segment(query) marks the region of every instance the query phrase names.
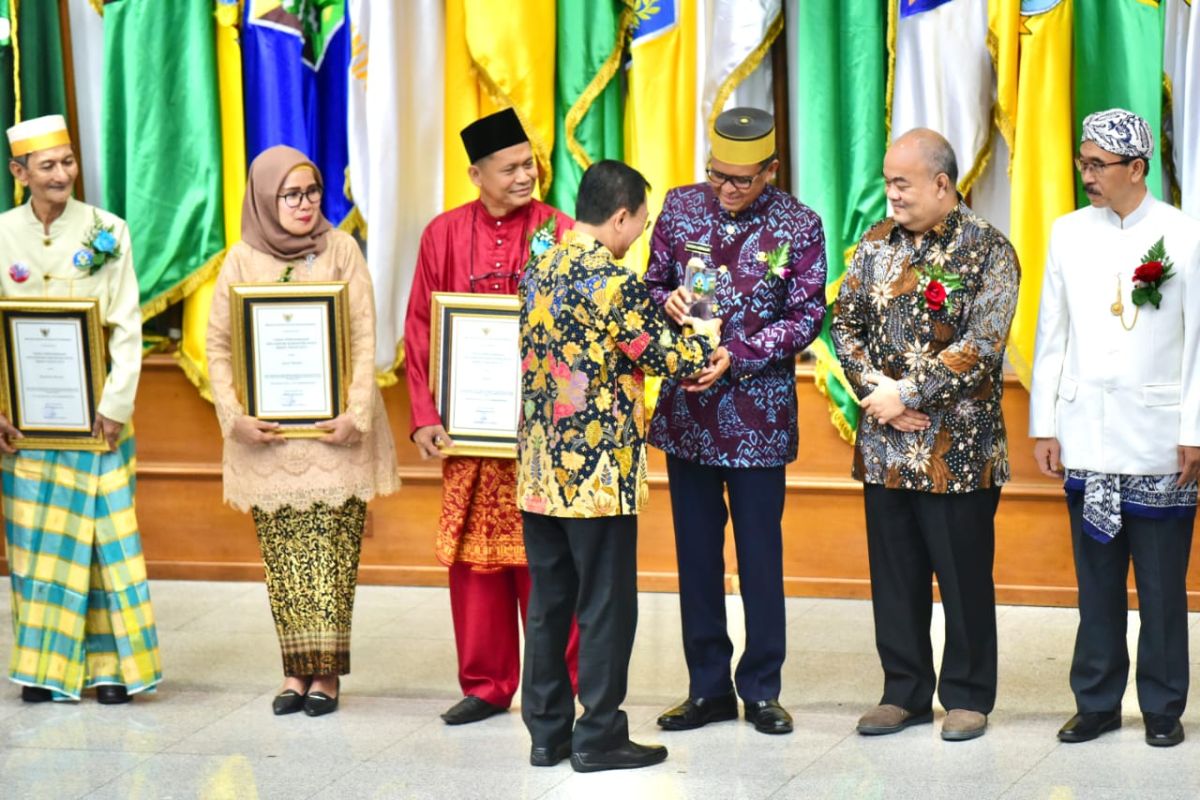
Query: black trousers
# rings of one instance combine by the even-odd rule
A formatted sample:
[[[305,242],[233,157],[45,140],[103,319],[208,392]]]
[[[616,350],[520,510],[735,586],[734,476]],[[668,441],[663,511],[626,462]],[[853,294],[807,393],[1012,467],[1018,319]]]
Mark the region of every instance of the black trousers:
[[[935,687],[942,707],[990,713],[995,701],[997,678],[997,641],[993,568],[995,543],[994,518],[1000,495],[999,487],[958,494],[939,494],[866,485],[864,491],[876,643],[886,680],[881,703],[897,705],[918,714],[930,710]],[[934,673],[930,632],[932,609],[932,577],[936,574],[944,608],[946,629],[940,681]]]
[[[739,696],[750,703],[779,697],[780,675],[786,654],[786,625],[782,565],[782,520],[785,492],[785,468],[712,468],[668,455],[667,462],[679,575],[681,614],[685,656],[690,673],[689,696],[709,698],[726,694],[735,687],[730,674],[734,647],[727,634],[723,555],[726,522],[732,516],[746,634],[745,648],[734,675]],[[724,501],[728,490],[729,506]]]
[[[586,519],[561,518],[523,512],[523,531],[531,582],[525,629],[525,654],[522,685],[522,716],[535,746],[554,746],[570,740],[574,752],[603,752],[628,742],[628,722],[620,706],[626,696],[628,669],[637,621],[636,551],[638,517],[631,515]],[[579,700],[585,711],[575,722],[575,703],[564,654],[573,616],[579,620]]]
[[[1138,598],[1140,623],[1136,680],[1141,711],[1178,717],[1184,712],[1189,684],[1188,629],[1186,575],[1195,518],[1153,520],[1123,514],[1121,534],[1108,543],[1097,542],[1082,531],[1082,497],[1067,497],[1079,594],[1080,619],[1069,681],[1080,713],[1119,709],[1128,679],[1129,659],[1126,637],[1128,616],[1127,583],[1130,561],[1133,565]]]

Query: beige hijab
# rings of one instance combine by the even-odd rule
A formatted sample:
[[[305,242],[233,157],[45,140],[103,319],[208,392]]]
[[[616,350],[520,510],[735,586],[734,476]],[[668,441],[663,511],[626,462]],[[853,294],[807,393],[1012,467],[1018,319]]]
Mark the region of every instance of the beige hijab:
[[[266,149],[256,157],[250,167],[244,199],[241,224],[243,240],[255,249],[286,261],[322,253],[326,247],[331,224],[317,208],[318,218],[315,228],[306,235],[298,236],[287,231],[280,222],[278,209],[279,193],[288,175],[297,168],[306,166],[312,169],[318,183],[323,186],[323,178],[318,168],[300,151],[283,144]]]

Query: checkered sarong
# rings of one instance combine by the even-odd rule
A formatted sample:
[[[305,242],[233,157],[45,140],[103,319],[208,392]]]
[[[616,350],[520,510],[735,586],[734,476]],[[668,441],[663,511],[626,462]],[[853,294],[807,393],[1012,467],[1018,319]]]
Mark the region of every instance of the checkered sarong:
[[[9,676],[15,683],[51,689],[57,699],[78,699],[84,689],[105,684],[123,685],[130,694],[151,690],[162,679],[158,645],[134,505],[135,459],[131,426],[127,426],[116,453],[101,453],[53,450],[24,450],[0,459],[8,562],[12,584],[12,607],[15,633]]]

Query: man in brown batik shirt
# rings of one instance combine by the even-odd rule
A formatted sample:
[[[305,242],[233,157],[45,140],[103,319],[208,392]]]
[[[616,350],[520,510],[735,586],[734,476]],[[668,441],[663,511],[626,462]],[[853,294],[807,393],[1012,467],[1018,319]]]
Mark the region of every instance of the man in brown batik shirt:
[[[1001,485],[1009,478],[1006,438],[1001,410],[1004,347],[1018,295],[1019,268],[1014,249],[1003,235],[961,203],[956,190],[957,164],[951,145],[937,133],[919,128],[900,137],[887,152],[883,173],[894,215],[872,227],[860,242],[835,304],[832,334],[841,364],[862,405],[852,473],[863,482],[877,647],[886,678],[881,704],[859,719],[858,732],[865,735],[889,734],[931,719],[934,688],[947,712],[941,738],[953,741],[982,736],[995,699],[997,653],[993,579],[994,519]],[[937,575],[946,617],[946,641],[940,680],[934,671],[929,626],[932,612],[931,579]]]

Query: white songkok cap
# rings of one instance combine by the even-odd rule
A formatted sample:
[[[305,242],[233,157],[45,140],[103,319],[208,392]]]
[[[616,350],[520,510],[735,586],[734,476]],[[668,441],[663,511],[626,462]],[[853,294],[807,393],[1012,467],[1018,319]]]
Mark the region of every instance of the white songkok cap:
[[[1154,144],[1151,128],[1145,119],[1129,111],[1117,108],[1093,113],[1083,120],[1081,142],[1091,141],[1105,151],[1128,158],[1142,158],[1149,159],[1153,156]]]
[[[65,119],[62,115],[47,115],[19,123],[7,129],[7,134],[12,157],[17,158],[33,152],[71,143],[70,136]]]

